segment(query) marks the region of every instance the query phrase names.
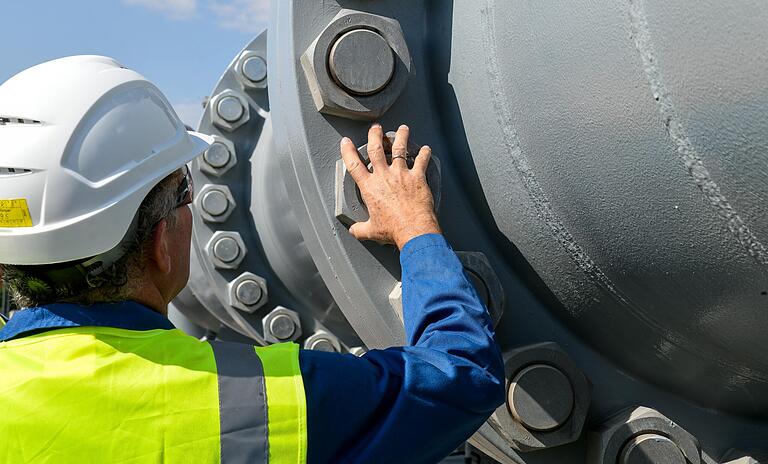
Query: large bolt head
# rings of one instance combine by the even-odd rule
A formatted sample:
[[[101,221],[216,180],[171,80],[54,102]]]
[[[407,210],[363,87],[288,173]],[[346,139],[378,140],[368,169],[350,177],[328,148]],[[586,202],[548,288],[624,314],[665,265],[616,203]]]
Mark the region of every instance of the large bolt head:
[[[349,10],[342,10],[311,44],[302,56],[301,61],[314,102],[319,112],[357,120],[374,120],[381,117],[394,103],[403,91],[409,77],[413,71],[413,65],[401,27],[396,20],[376,15]]]
[[[599,464],[642,464],[646,462],[659,462],[700,464],[702,460],[698,442],[695,438],[681,427],[657,411],[650,408],[640,406],[625,409],[614,415],[596,430],[589,434],[587,462]],[[646,457],[654,460],[648,461]]]
[[[238,80],[245,88],[262,89],[267,87],[267,75],[268,71],[267,62],[262,55],[254,51],[246,50],[240,54],[235,65],[235,74]]]
[[[230,132],[235,130],[247,122],[250,117],[249,105],[244,96],[230,89],[228,89],[211,98],[208,105],[211,120],[217,127]]]
[[[513,417],[528,429],[536,431],[547,431],[555,429],[564,424],[572,412],[574,404],[574,392],[568,377],[556,368],[545,364],[534,364],[517,373],[510,383],[508,394],[508,404]]]
[[[354,29],[344,34],[333,44],[329,56],[329,67],[333,78],[344,90],[355,95],[371,95],[380,91],[387,85],[395,70],[395,61],[393,52],[385,38],[376,32],[368,29]],[[359,65],[366,62],[365,66]]]
[[[278,306],[263,318],[262,322],[264,337],[267,342],[274,343],[278,343],[297,340],[302,334],[300,319],[298,313],[282,306]]]
[[[205,250],[206,254],[215,267],[219,269],[236,269],[241,264],[247,253],[247,249],[243,240],[238,232],[230,231],[216,231],[206,245]]]
[[[305,340],[304,347],[306,349],[318,351],[333,352],[341,352],[340,343],[336,337],[325,331],[319,330]]]
[[[221,223],[225,222],[230,216],[237,205],[228,186],[217,184],[205,184],[197,194],[194,203],[195,209],[206,222]]]
[[[581,434],[590,402],[590,386],[585,376],[565,352],[555,343],[541,343],[516,349],[505,355],[505,370],[508,380],[508,402],[496,410],[488,422],[513,449],[525,452],[558,446],[577,440]]]
[[[203,154],[200,160],[200,170],[208,174],[215,176],[221,176],[231,169],[237,162],[236,150],[233,142],[221,136],[213,135],[214,141],[208,149]]]
[[[686,459],[679,447],[671,439],[658,434],[651,433],[639,435],[633,438],[625,445],[622,451],[619,464],[657,464],[661,463],[670,464],[686,464]]]
[[[266,304],[268,300],[268,296],[267,283],[265,279],[249,272],[245,272],[229,283],[227,288],[228,292],[230,306],[249,313],[253,313]]]

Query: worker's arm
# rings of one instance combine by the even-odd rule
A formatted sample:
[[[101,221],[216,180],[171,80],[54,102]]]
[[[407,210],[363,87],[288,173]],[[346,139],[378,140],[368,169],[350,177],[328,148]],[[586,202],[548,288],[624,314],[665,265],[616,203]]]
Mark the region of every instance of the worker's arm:
[[[300,360],[307,399],[308,425],[308,463],[329,462],[436,462],[472,434],[504,399],[503,359],[494,340],[490,318],[463,271],[463,267],[439,231],[436,219],[432,219],[431,195],[422,175],[411,184],[401,171],[393,175],[400,178],[369,179],[367,184],[358,181],[372,219],[351,229],[355,236],[395,242],[401,250],[404,320],[408,346],[371,351],[362,357],[307,351],[301,351]],[[407,141],[407,129],[400,128],[393,153]],[[368,143],[381,141],[381,129],[374,127]],[[397,197],[423,203],[403,202],[408,212],[398,211]],[[424,157],[414,166],[425,170],[428,157]],[[382,201],[376,205],[369,199],[374,191]],[[349,152],[345,160],[350,168]],[[410,196],[398,196],[410,190]]]

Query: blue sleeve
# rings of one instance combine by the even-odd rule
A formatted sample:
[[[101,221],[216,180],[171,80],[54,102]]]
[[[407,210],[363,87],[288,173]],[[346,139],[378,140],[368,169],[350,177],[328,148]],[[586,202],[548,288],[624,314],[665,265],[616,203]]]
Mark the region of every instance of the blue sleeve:
[[[466,440],[504,400],[504,374],[501,353],[495,341],[490,317],[465,274],[458,258],[441,235],[430,234],[415,238],[406,244],[401,254],[404,320],[408,346],[369,351],[362,357],[310,351],[300,351],[300,363],[306,391],[308,423],[308,464],[345,462],[376,463],[437,462]]]

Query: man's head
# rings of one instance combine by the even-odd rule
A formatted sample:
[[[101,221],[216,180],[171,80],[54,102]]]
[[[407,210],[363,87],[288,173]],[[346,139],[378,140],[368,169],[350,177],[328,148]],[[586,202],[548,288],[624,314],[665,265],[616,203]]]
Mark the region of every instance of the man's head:
[[[125,254],[94,278],[85,278],[68,283],[57,282],[50,277],[60,270],[73,269],[84,260],[37,266],[0,265],[5,280],[18,306],[23,307],[38,306],[55,302],[69,302],[87,304],[135,299],[153,307],[162,302],[163,308],[185,286],[189,273],[189,257],[191,234],[191,213],[187,205],[192,202],[193,189],[187,171],[184,167],[166,177],[151,190],[139,207],[135,221],[135,227],[123,241]]]
[[[0,85],[0,263],[4,263],[6,279],[22,307],[65,301],[84,303],[133,299],[164,313],[166,304],[182,289],[188,276],[191,213],[183,204],[190,201],[185,165],[211,145],[211,137],[187,130],[161,92],[141,75],[106,57],[79,56],[50,61],[23,71]]]

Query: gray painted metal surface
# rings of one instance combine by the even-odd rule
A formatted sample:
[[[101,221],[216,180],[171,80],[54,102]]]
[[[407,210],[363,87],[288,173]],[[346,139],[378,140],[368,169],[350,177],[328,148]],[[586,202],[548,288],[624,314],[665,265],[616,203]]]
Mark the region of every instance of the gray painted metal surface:
[[[391,247],[359,242],[347,233],[348,219],[367,214],[339,168],[338,140],[345,134],[363,146],[368,121],[376,117],[388,130],[407,122],[415,141],[429,144],[439,159],[438,191],[440,222],[492,313],[507,365],[511,400],[470,441],[499,462],[534,463],[622,462],[750,462],[768,451],[768,351],[762,347],[768,331],[768,216],[765,205],[768,198],[768,6],[760,0],[726,2],[641,0],[573,2],[356,0],[318,1],[273,1],[270,27],[237,55],[213,91],[199,129],[220,138],[221,145],[192,164],[196,183],[231,193],[224,220],[196,204],[192,277],[174,306],[201,327],[264,344],[287,337],[293,324],[301,330],[288,336],[310,348],[356,352],[403,343],[397,251]],[[232,269],[222,266],[210,239],[237,231],[248,253]],[[235,285],[246,276],[269,296],[253,305],[238,303]],[[277,320],[283,308],[293,317]]]

